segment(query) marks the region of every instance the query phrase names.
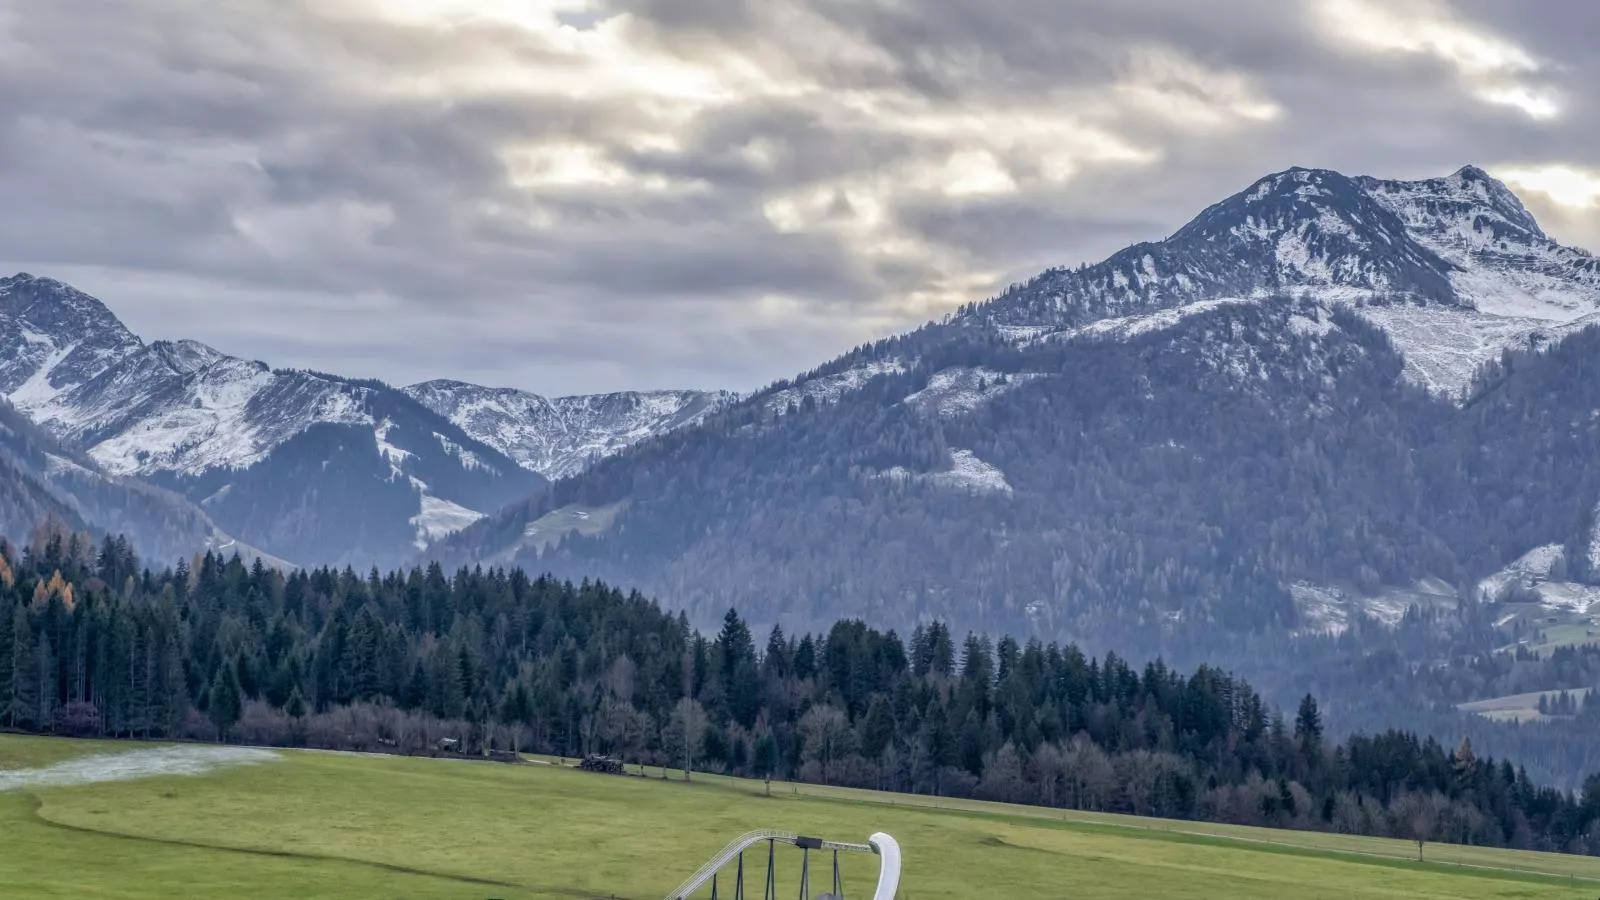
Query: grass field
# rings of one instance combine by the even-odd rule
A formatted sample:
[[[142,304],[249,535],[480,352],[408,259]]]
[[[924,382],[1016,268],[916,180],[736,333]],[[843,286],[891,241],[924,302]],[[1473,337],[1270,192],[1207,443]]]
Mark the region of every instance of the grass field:
[[[28,787],[0,794],[0,897],[500,898],[595,897],[658,899],[731,838],[752,828],[775,827],[857,842],[879,829],[895,835],[906,853],[902,900],[1151,898],[1592,898],[1600,893],[1600,859],[1429,845],[1427,863],[1414,862],[1415,846],[1404,842],[1075,813],[974,802],[952,802],[844,789],[774,785],[770,799],[758,783],[698,775],[694,782],[595,775],[569,768],[282,751],[276,760],[189,777],[164,777],[76,786]],[[77,757],[137,747],[0,735],[0,772],[48,765]],[[847,897],[866,897],[876,872],[871,857],[845,857]],[[799,853],[791,849],[778,863],[785,896],[795,892]]]
[[[1458,704],[1457,708],[1464,712],[1474,713],[1497,721],[1536,722],[1553,718],[1539,712],[1538,704],[1542,696],[1550,703],[1554,703],[1563,691],[1553,690],[1510,695]],[[1573,700],[1581,703],[1590,691],[1590,688],[1577,688],[1566,691]]]
[[[586,536],[597,534],[609,528],[626,503],[617,503],[606,506],[596,507],[576,505],[563,507],[550,512],[525,527],[523,546],[541,550],[558,542],[568,534],[574,531]]]

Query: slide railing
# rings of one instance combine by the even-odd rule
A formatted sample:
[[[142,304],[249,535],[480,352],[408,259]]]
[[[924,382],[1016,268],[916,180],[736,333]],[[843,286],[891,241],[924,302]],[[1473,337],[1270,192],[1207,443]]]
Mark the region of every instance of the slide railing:
[[[796,833],[773,830],[757,830],[745,834],[733,840],[666,896],[665,900],[685,900],[715,877],[719,871],[738,860],[745,851],[762,843],[792,845],[808,851],[812,849],[836,852],[862,852],[876,854],[880,860],[880,873],[872,900],[894,900],[898,887],[902,860],[899,845],[891,836],[881,832],[873,834],[866,844],[834,841],[803,836]]]

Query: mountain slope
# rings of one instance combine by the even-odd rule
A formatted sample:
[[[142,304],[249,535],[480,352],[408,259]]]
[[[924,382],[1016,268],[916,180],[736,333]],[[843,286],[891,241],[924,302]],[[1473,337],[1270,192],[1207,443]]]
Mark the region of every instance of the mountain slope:
[[[1537,545],[1589,543],[1600,486],[1591,476],[1597,422],[1566,411],[1596,409],[1585,354],[1600,349],[1600,332],[1584,327],[1600,308],[1593,256],[1549,241],[1511,193],[1470,166],[1444,179],[1395,183],[1300,168],[1271,176],[1208,209],[1165,241],[1131,247],[1094,266],[1054,270],[937,324],[860,349],[709,416],[704,426],[643,443],[437,545],[449,561],[496,560],[631,581],[711,622],[732,604],[755,618],[805,626],[850,613],[892,625],[936,615],[964,627],[1101,641],[1153,653],[1229,631],[1291,632],[1316,626],[1297,604],[1296,584],[1338,585],[1357,597],[1441,582],[1451,598]]]
[[[540,488],[543,480],[401,392],[379,382],[359,381],[238,359],[192,341],[142,343],[97,300],[58,282],[25,275],[0,280],[0,312],[8,341],[0,351],[0,389],[30,418],[68,445],[82,447],[95,464],[113,475],[139,477],[181,493],[203,506],[228,531],[296,562],[369,563],[399,559],[427,540]]]
[[[520,390],[487,388],[454,380],[436,380],[405,387],[405,392],[479,440],[499,450],[524,467],[552,479],[571,476],[596,461],[649,438],[702,421],[710,413],[736,399],[730,392],[671,391],[633,392],[548,398]]]
[[[237,541],[217,526],[212,518],[179,495],[134,480],[106,473],[90,459],[66,449],[8,404],[0,400],[0,535],[21,543],[37,524],[52,518],[79,532],[92,530],[129,535],[135,549],[153,566],[171,564],[202,550],[213,549],[284,567],[284,562],[249,545]]]
[[[1405,354],[1411,379],[1448,395],[1459,395],[1478,366],[1497,357],[1501,348],[1549,342],[1600,319],[1600,261],[1584,250],[1560,246],[1545,235],[1514,194],[1477,168],[1468,166],[1445,178],[1411,182],[1349,177],[1332,171],[1297,168],[1272,175],[1208,209],[1163,242],[1133,246],[1092,267],[1051,270],[989,302],[963,309],[954,326],[983,328],[1017,341],[1048,339],[1107,318],[1143,314],[1223,298],[1257,299],[1270,293],[1308,296],[1329,303],[1360,303]]]

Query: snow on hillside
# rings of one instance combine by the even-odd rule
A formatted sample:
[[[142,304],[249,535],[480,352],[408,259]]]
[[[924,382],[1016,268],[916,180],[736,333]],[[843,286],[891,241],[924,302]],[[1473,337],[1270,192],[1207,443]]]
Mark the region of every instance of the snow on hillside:
[[[1013,489],[1000,469],[980,459],[970,450],[955,449],[950,451],[951,469],[945,472],[935,473],[928,478],[934,483],[945,487],[965,489],[980,493],[993,493],[1012,494]]]
[[[1539,603],[1550,610],[1586,614],[1592,610],[1600,612],[1600,587],[1570,582],[1559,578],[1565,559],[1565,549],[1559,544],[1550,544],[1535,548],[1496,573],[1481,581],[1478,588],[1480,598],[1486,601],[1503,600],[1509,595],[1511,588],[1519,586],[1528,590],[1538,597]]]
[[[1031,380],[1046,377],[1040,373],[1019,373],[1007,374],[979,367],[956,367],[941,371],[932,376],[924,389],[905,398],[904,403],[939,416],[949,417],[971,412],[983,404]]]
[[[808,398],[820,405],[837,402],[843,395],[858,390],[874,378],[883,375],[904,373],[908,365],[902,360],[877,360],[840,372],[807,379],[793,386],[776,391],[765,398],[765,406],[770,413],[783,414],[791,403],[797,406]]]
[[[217,467],[244,468],[259,462],[280,444],[314,424],[374,425],[362,402],[366,391],[299,372],[273,372],[258,364],[233,360],[207,370],[211,377],[187,380],[165,403],[144,409],[145,414],[128,423],[122,431],[90,448],[90,455],[109,470],[121,474],[143,474],[166,471],[195,474]],[[62,403],[41,409],[40,422],[52,426],[83,422],[82,411]],[[282,399],[291,394],[297,402],[278,402],[268,409],[265,400]]]
[[[374,427],[374,435],[379,454],[389,465],[392,477],[403,477],[402,467],[408,459],[414,457],[413,453],[397,446],[390,442],[389,437],[390,433],[395,427],[393,422],[390,418],[385,418]]]
[[[1081,327],[1064,330],[1047,335],[1045,340],[1068,340],[1080,338],[1101,338],[1115,340],[1124,340],[1177,327],[1191,317],[1230,305],[1259,302],[1253,298],[1219,298],[1186,304],[1182,306],[1149,313],[1103,319]]]
[[[1548,238],[1514,193],[1479,169],[1468,166],[1447,177],[1414,181],[1362,180],[1373,196],[1399,216],[1415,240],[1459,268],[1449,276],[1459,300],[1483,313],[1496,316],[1565,322],[1594,313],[1600,306],[1600,263],[1587,251],[1563,246]]]
[[[548,398],[520,390],[487,388],[458,381],[440,380],[409,386],[406,392],[480,441],[504,453],[525,468],[552,478],[570,477],[601,458],[615,454],[639,441],[697,423],[735,398],[731,393],[690,391],[628,392]]]
[[[1489,600],[1499,599],[1508,588],[1516,584],[1531,586],[1550,578],[1555,568],[1564,559],[1564,550],[1561,544],[1550,544],[1534,548],[1515,560],[1500,571],[1482,580],[1479,584],[1479,597]]]
[[[464,528],[483,518],[484,514],[434,496],[423,489],[420,493],[420,512],[409,521],[418,529],[418,537],[415,546],[420,550],[425,550],[430,541]]]
[[[980,459],[970,450],[954,449],[949,452],[950,470],[930,473],[915,473],[903,467],[898,466],[880,473],[876,476],[899,481],[912,481],[930,484],[940,488],[983,494],[1013,494],[1013,489],[1000,469]]]
[[[1464,308],[1397,303],[1362,308],[1359,314],[1385,331],[1405,357],[1407,377],[1436,393],[1457,399],[1482,364],[1497,359],[1504,348],[1551,345],[1572,332],[1600,322],[1600,312],[1561,324],[1545,319],[1499,316]]]
[[[1450,609],[1457,603],[1456,593],[1450,585],[1439,579],[1423,579],[1408,587],[1385,587],[1369,595],[1339,587],[1301,581],[1289,585],[1289,592],[1302,621],[1301,632],[1339,635],[1347,631],[1352,620],[1361,616],[1392,628],[1400,624],[1409,609]]]

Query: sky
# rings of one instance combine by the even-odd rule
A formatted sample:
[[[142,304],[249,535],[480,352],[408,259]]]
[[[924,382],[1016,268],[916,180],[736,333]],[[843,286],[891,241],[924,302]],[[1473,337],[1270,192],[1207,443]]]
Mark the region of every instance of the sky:
[[[1390,177],[1438,177],[1473,162],[1508,182],[1557,239],[1600,251],[1600,68],[1600,3],[1584,0],[986,0],[207,0],[0,0],[0,269],[57,277],[98,296],[146,339],[192,337],[239,356],[404,384],[442,376],[551,394],[682,387],[747,390],[813,367],[852,346],[914,326],[1053,266],[1097,261],[1129,243],[1167,236],[1204,207],[1272,172],[1299,165]]]

